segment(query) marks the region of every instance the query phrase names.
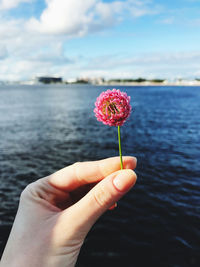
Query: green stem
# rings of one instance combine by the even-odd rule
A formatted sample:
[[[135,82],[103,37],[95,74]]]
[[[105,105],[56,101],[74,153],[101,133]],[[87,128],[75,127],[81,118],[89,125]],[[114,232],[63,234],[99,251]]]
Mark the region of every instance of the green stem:
[[[120,130],[120,126],[118,126],[118,137],[119,147],[119,151],[120,159],[121,169],[123,169],[122,153],[121,148],[121,141]]]

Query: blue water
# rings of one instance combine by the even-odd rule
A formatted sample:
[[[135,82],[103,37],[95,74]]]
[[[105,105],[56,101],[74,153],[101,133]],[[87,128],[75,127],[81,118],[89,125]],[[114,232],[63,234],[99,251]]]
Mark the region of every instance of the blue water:
[[[136,186],[118,203],[118,207],[113,212],[107,212],[94,226],[88,236],[81,251],[77,265],[79,267],[91,267],[115,266],[138,267],[154,266],[169,267],[185,267],[200,266],[200,87],[125,87],[117,87],[130,94],[133,111],[130,118],[122,128],[122,147],[124,155],[135,155],[138,159],[138,165],[136,170],[138,177]],[[112,156],[118,155],[117,128],[106,126],[97,121],[93,114],[94,102],[96,98],[107,87],[83,86],[44,86],[0,86],[0,225],[0,251],[4,248],[17,208],[20,193],[27,184],[39,178],[47,175],[76,161],[94,160]]]

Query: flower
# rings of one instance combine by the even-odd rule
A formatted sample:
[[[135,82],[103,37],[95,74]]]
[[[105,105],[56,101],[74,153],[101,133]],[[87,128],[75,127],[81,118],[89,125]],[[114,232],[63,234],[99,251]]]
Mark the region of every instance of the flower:
[[[130,96],[126,96],[128,95],[124,92],[122,92],[119,90],[114,89],[112,90],[108,90],[104,92],[102,92],[96,100],[95,105],[94,113],[97,118],[97,120],[102,122],[106,125],[113,126],[122,126],[131,113]]]

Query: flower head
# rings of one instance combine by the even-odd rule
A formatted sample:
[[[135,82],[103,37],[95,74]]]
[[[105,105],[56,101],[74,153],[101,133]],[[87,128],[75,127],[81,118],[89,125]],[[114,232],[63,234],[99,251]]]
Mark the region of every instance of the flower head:
[[[131,111],[130,98],[125,92],[120,92],[122,91],[114,89],[112,90],[108,90],[104,92],[101,93],[97,99],[96,99],[94,112],[97,118],[97,120],[102,122],[107,125],[112,126],[122,126],[126,120],[129,116]]]

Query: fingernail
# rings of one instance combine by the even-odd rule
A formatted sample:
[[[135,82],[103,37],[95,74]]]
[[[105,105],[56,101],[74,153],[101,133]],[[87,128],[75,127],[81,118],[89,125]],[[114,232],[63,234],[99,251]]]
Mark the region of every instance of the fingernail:
[[[124,170],[120,171],[120,173],[114,178],[113,183],[117,190],[123,192],[124,192],[128,190],[135,184],[137,177],[135,173],[131,170],[127,169],[129,170]]]

